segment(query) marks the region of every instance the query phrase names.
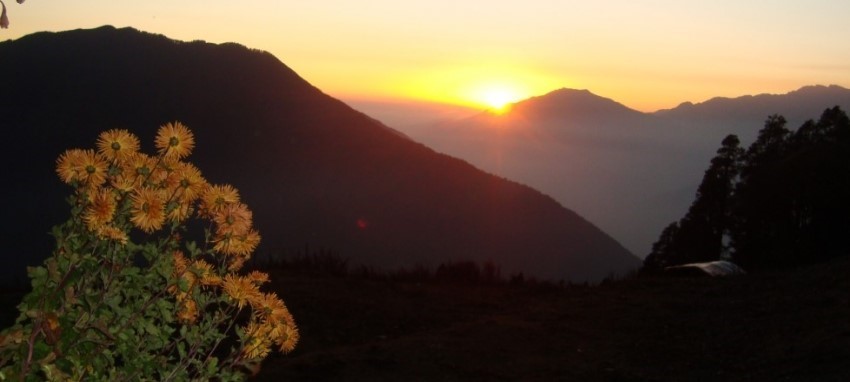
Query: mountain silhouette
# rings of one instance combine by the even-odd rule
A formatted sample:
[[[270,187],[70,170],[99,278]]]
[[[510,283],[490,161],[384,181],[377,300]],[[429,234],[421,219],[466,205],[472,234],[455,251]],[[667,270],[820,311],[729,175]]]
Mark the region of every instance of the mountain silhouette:
[[[614,120],[634,118],[639,118],[642,113],[627,107],[613,100],[596,95],[588,90],[581,90],[562,88],[538,97],[534,97],[515,103],[511,109],[513,113],[520,114],[533,119],[561,119],[571,121],[598,120]]]
[[[768,94],[750,95],[732,98],[716,97],[704,102],[696,103],[685,102],[672,109],[660,110],[652,114],[667,125],[676,125],[707,138],[714,138],[718,133],[733,132],[741,137],[743,141],[748,143],[754,140],[766,117],[773,114],[782,114],[789,122],[789,127],[795,128],[807,120],[818,118],[825,109],[834,106],[843,106],[850,105],[850,90],[836,85],[814,85],[805,87],[783,94]]]
[[[34,34],[0,44],[0,113],[7,144],[1,155],[7,167],[3,199],[7,201],[0,231],[6,269],[36,263],[49,254],[53,244],[47,233],[51,226],[67,219],[69,209],[63,200],[71,190],[54,176],[54,159],[67,148],[92,148],[98,133],[111,128],[126,128],[136,133],[149,153],[157,126],[178,119],[194,131],[198,147],[190,158],[212,183],[233,183],[254,212],[255,224],[263,236],[257,256],[291,254],[306,250],[331,250],[357,264],[380,268],[408,267],[460,260],[493,261],[507,273],[519,272],[548,279],[598,280],[611,273],[621,273],[640,266],[639,260],[608,235],[546,195],[521,184],[480,171],[462,160],[439,154],[316,89],[270,54],[231,43],[181,42],[127,28],[100,27],[96,29]]]
[[[420,129],[411,137],[441,152],[461,158],[482,169],[529,185],[555,197],[561,204],[569,206],[621,242],[634,253],[645,255],[664,227],[684,214],[693,199],[703,173],[721,140],[728,134],[738,134],[744,146],[753,141],[768,115],[783,114],[794,129],[808,119],[816,118],[827,108],[838,105],[846,109],[850,104],[850,90],[834,86],[810,86],[782,95],[762,95],[733,98],[716,98],[700,103],[684,103],[673,109],[644,114],[586,90],[563,89],[515,103],[508,113],[500,115],[485,112],[469,117],[439,124],[428,130]]]
[[[706,118],[738,119],[744,116],[751,116],[763,118],[765,113],[774,112],[778,109],[786,110],[786,118],[801,119],[815,118],[807,114],[799,115],[820,108],[825,104],[832,102],[846,102],[850,96],[847,89],[836,85],[814,85],[805,87],[783,94],[770,94],[748,95],[734,98],[718,97],[696,104],[689,102],[685,102],[672,109],[660,110],[654,113],[659,116],[685,118],[693,118],[699,116]]]

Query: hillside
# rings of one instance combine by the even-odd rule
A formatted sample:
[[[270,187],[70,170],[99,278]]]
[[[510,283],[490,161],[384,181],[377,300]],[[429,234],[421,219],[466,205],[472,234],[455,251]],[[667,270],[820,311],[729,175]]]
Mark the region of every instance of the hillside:
[[[198,146],[191,159],[211,181],[233,183],[254,211],[255,222],[263,237],[258,256],[274,256],[319,249],[332,250],[356,263],[385,268],[435,265],[448,260],[492,261],[502,266],[504,273],[523,272],[547,279],[598,280],[612,272],[624,272],[639,266],[639,261],[612,238],[548,196],[523,185],[481,171],[463,161],[437,153],[322,93],[270,54],[236,45],[178,41],[133,30],[104,27],[98,29],[36,34],[0,44],[0,113],[10,146],[0,154],[4,163],[15,163],[5,177],[4,199],[10,201],[0,229],[8,270],[22,269],[22,263],[35,263],[48,254],[53,244],[46,233],[68,215],[63,200],[69,191],[55,177],[53,167],[56,156],[69,147],[91,147],[99,131],[120,127],[135,131],[145,143],[151,142],[156,128],[166,121],[180,120],[194,130]]]

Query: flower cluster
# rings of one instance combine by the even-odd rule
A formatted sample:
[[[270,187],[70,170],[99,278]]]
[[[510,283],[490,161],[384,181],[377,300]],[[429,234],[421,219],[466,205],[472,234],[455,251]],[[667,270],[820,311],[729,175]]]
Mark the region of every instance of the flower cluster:
[[[212,373],[220,376],[222,366],[250,368],[258,364],[275,347],[284,354],[292,350],[300,338],[293,317],[277,294],[260,291],[270,276],[262,272],[239,273],[261,240],[252,223],[253,214],[233,186],[209,184],[196,166],[184,161],[196,146],[193,134],[183,123],[175,122],[162,125],[155,138],[156,155],[141,153],[139,139],[127,130],[115,129],[100,133],[94,149],[69,149],[56,160],[57,177],[75,189],[71,221],[55,229],[58,247],[53,258],[46,261],[45,271],[32,272],[34,290],[21,306],[23,313],[16,326],[0,334],[0,380],[7,372],[31,375],[31,355],[20,372],[4,366],[20,352],[19,346],[35,348],[41,339],[49,346],[57,346],[56,334],[64,332],[68,342],[40,359],[41,373],[86,379],[94,377],[90,366],[68,357],[73,344],[81,344],[80,356],[101,367],[114,367],[117,358],[128,371],[135,367],[145,370],[169,369],[169,365],[137,366],[128,360],[152,359],[174,363],[170,374],[148,374],[152,379],[182,376],[193,379]],[[195,218],[207,227],[203,249],[192,242],[180,243],[187,224]],[[220,343],[236,333],[240,347],[219,363]],[[160,338],[121,356],[115,356],[137,336],[153,336]],[[122,375],[134,377],[137,372],[98,374],[107,379]],[[146,359],[145,351],[166,352]],[[145,244],[135,243],[139,237],[152,239]]]
[[[252,228],[252,212],[240,199],[238,191],[230,185],[210,185],[195,166],[180,160],[189,156],[195,145],[194,137],[189,128],[178,122],[161,125],[155,140],[158,156],[152,157],[139,152],[139,139],[127,130],[115,129],[101,133],[96,142],[97,150],[70,149],[57,158],[56,172],[64,182],[76,187],[78,193],[86,202],[83,218],[89,230],[102,239],[127,243],[128,233],[115,224],[117,206],[121,200],[129,200],[130,222],[137,228],[149,234],[161,229],[167,222],[180,224],[190,217],[197,208],[197,217],[212,220],[216,229],[212,238],[213,250],[227,257],[227,271],[238,271],[260,242],[260,234]],[[247,352],[250,358],[264,357],[268,352],[267,341],[276,343],[282,352],[291,351],[297,341],[298,335],[292,318],[285,306],[274,294],[262,294],[258,287],[269,279],[267,275],[256,271],[246,276],[227,274],[223,277],[214,271],[214,266],[203,259],[195,259],[190,263],[179,250],[173,254],[174,275],[188,285],[188,290],[175,293],[179,307],[178,318],[185,323],[194,323],[199,313],[196,302],[190,297],[194,287],[219,288],[241,308],[249,304],[255,313],[246,330],[253,343]]]
[[[195,166],[181,160],[190,154],[195,144],[192,132],[179,122],[162,125],[155,139],[158,155],[154,157],[139,152],[139,138],[125,130],[115,129],[101,133],[97,141],[97,150],[69,149],[57,159],[56,171],[61,180],[77,188],[77,192],[88,201],[83,218],[90,230],[102,239],[117,240],[126,244],[127,233],[117,228],[115,222],[118,202],[126,199],[129,203],[130,220],[135,227],[149,234],[160,230],[168,223],[180,224],[191,217],[196,210],[198,216],[215,222],[214,251],[229,257],[229,270],[239,270],[259,243],[260,235],[252,226],[252,213],[245,204],[240,203],[238,191],[230,185],[210,185]]]

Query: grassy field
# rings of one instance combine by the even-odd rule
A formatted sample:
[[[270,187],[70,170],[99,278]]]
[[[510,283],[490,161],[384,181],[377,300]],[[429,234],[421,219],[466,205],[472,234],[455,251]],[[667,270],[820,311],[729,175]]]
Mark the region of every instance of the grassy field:
[[[359,277],[328,277],[283,271],[273,272],[274,286],[288,304],[301,328],[302,342],[291,355],[270,355],[257,378],[261,380],[430,381],[572,380],[585,381],[850,381],[850,258],[830,263],[801,269],[750,275],[726,279],[681,278],[624,280],[591,287],[569,286],[386,281]]]
[[[267,381],[560,381],[850,381],[850,257],[829,263],[800,269],[749,275],[725,279],[689,278],[639,278],[605,283],[597,286],[556,285],[530,282],[457,282],[414,277],[395,279],[305,269],[273,268],[271,288],[283,297],[299,324],[303,341],[290,355],[271,354],[254,380]],[[12,322],[21,292],[0,293],[3,325]]]

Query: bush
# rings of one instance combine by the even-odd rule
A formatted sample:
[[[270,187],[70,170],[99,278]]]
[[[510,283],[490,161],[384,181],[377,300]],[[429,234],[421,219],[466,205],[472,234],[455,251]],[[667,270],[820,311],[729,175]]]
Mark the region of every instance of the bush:
[[[241,380],[247,371],[255,371],[274,345],[282,352],[291,352],[299,337],[292,316],[282,301],[273,293],[261,293],[260,288],[269,278],[263,272],[238,273],[261,239],[252,225],[252,212],[239,201],[238,191],[229,185],[210,185],[194,165],[182,161],[194,148],[194,136],[185,126],[177,122],[163,125],[156,136],[156,157],[139,152],[139,139],[125,130],[108,130],[98,137],[96,150],[69,149],[58,158],[56,172],[63,181],[73,187],[70,219],[52,230],[57,246],[43,266],[28,268],[32,289],[18,306],[20,314],[14,325],[0,333],[0,379],[41,380]],[[206,225],[202,245],[184,239],[189,221],[199,221]]]

